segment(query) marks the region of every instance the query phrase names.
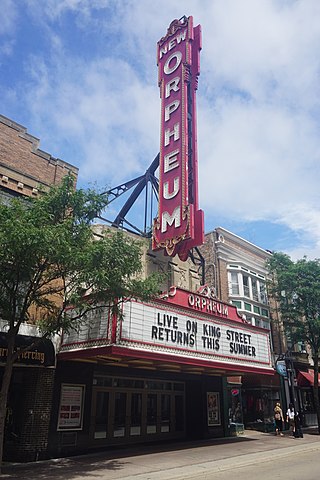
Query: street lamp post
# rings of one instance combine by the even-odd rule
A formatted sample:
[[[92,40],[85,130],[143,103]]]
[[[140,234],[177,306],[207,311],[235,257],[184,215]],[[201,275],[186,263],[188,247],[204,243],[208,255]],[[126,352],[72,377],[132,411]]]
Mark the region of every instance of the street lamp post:
[[[295,371],[294,367],[292,354],[290,350],[289,350],[283,354],[279,355],[276,361],[276,367],[279,361],[283,361],[285,364],[285,375],[282,374],[283,377],[287,379],[287,383],[289,388],[289,403],[293,403],[295,411],[298,411],[298,404],[295,386]],[[280,373],[278,369],[277,369],[278,373]]]
[[[288,381],[290,396],[291,403],[293,403],[295,412],[299,411],[298,410],[298,404],[295,386],[295,371],[294,367],[292,354],[290,350],[288,350],[285,354],[285,360],[288,378]]]

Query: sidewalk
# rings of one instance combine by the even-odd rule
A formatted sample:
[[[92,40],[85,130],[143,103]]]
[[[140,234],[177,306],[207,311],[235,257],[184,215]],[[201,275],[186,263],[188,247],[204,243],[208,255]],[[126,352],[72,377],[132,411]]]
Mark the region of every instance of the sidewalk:
[[[205,479],[210,472],[227,470],[261,462],[274,461],[282,457],[304,451],[320,451],[320,437],[315,430],[309,429],[304,435],[303,439],[295,439],[287,434],[283,437],[276,437],[276,435],[247,430],[240,437],[207,440],[192,442],[188,441],[153,445],[154,444],[118,449],[112,449],[102,452],[80,456],[57,459],[21,465],[13,464],[4,465],[2,478],[15,480],[20,479],[27,480],[36,478],[42,480],[82,480],[86,479],[95,480],[169,480]]]

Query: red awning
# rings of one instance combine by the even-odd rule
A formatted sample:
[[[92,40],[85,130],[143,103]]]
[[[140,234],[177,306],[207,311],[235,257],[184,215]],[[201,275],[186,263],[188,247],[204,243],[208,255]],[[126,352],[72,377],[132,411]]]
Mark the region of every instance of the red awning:
[[[298,373],[297,382],[299,386],[307,386],[314,385],[314,371],[310,369],[306,372],[302,371],[298,371]],[[320,384],[320,373],[318,376],[319,386]]]

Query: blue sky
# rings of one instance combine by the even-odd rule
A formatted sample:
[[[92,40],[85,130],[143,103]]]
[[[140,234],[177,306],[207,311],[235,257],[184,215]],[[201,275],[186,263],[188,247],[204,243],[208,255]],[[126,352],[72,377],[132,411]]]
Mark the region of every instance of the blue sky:
[[[206,232],[220,225],[265,249],[285,251],[294,257],[320,257],[320,191],[319,187],[320,149],[319,121],[320,115],[320,1],[313,0],[101,0],[1,0],[2,20],[0,26],[0,113],[27,127],[29,133],[41,139],[40,148],[80,168],[79,187],[95,183],[102,188],[112,187],[143,174],[159,150],[160,97],[157,84],[156,45],[173,19],[193,15],[195,24],[202,25],[203,39],[198,95],[198,122],[200,205],[205,213]],[[111,205],[110,215],[117,211]]]

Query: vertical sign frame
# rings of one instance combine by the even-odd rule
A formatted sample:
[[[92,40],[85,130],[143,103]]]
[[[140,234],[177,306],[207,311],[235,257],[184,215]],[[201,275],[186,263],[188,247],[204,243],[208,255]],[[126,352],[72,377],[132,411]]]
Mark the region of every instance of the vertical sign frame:
[[[182,260],[186,260],[190,249],[203,243],[204,239],[204,229],[203,212],[198,207],[198,173],[195,93],[197,89],[200,68],[199,55],[201,48],[201,26],[193,27],[193,17],[183,17],[170,23],[166,36],[158,42],[157,54],[158,74],[161,102],[161,121],[159,175],[159,210],[153,226],[152,247],[155,250],[163,248],[170,257],[178,254]]]

